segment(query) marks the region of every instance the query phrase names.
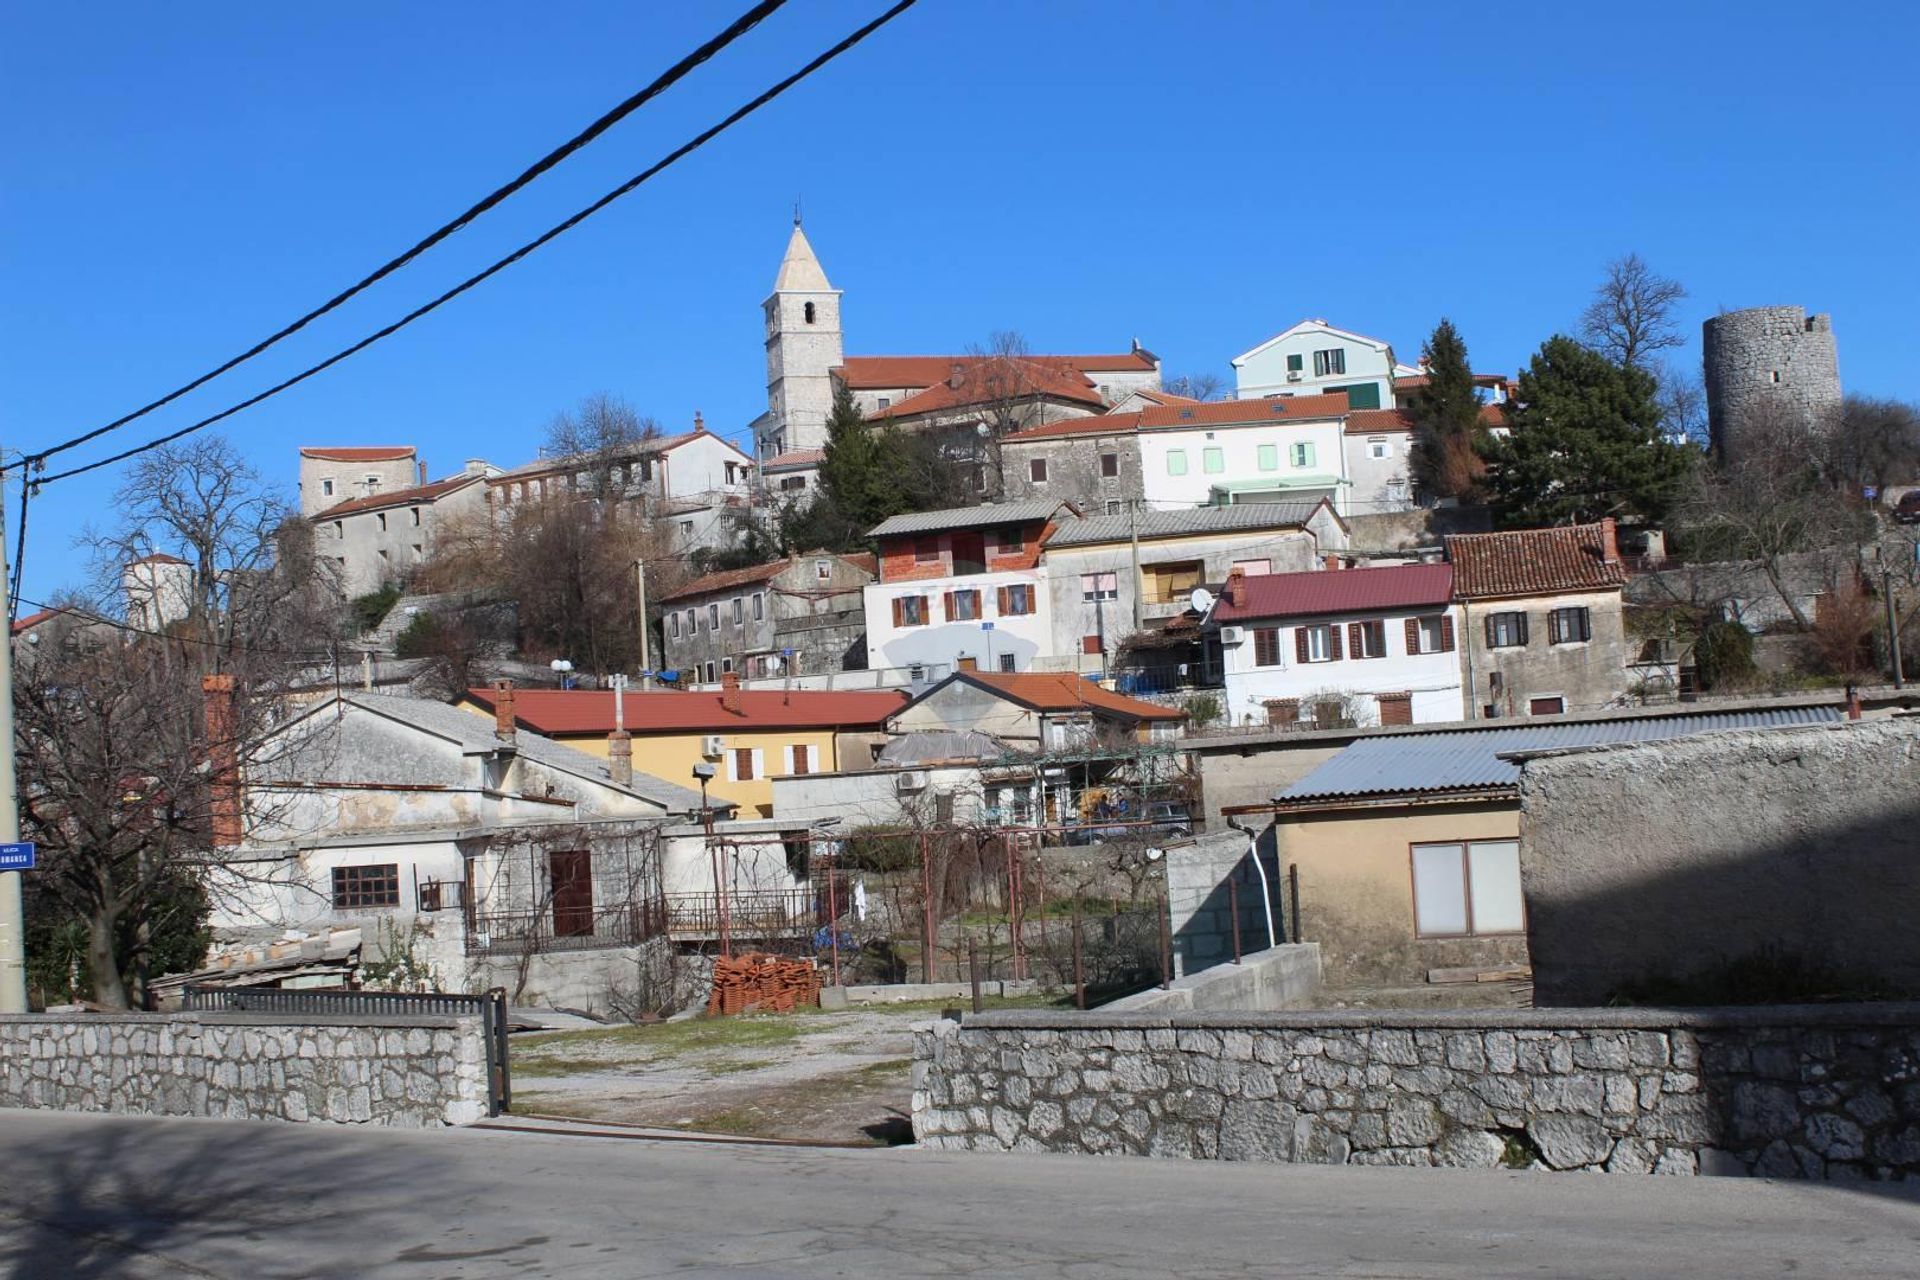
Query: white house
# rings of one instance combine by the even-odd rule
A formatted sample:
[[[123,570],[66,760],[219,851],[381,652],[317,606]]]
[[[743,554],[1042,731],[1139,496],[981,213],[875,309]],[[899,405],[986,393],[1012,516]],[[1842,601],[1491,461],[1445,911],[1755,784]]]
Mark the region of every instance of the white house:
[[[157,631],[190,615],[195,601],[195,569],[187,560],[162,552],[154,552],[129,562],[123,569],[122,582],[127,621],[130,625],[146,630]]]
[[[1459,609],[1451,600],[1453,568],[1446,563],[1259,576],[1233,574],[1210,614],[1222,647],[1227,707],[1235,723],[1389,725],[1463,719],[1464,695],[1458,637]]]
[[[1025,671],[1065,656],[1054,653],[1046,590],[1039,565],[1041,543],[1059,514],[1073,509],[1048,499],[899,515],[869,531],[880,547],[879,580],[864,589],[868,668],[944,667],[948,671]]]
[[[1418,375],[1418,369],[1397,365],[1389,343],[1329,325],[1324,319],[1307,319],[1233,359],[1238,399],[1246,400],[1280,396],[1343,394],[1355,410],[1393,407],[1395,376]]]

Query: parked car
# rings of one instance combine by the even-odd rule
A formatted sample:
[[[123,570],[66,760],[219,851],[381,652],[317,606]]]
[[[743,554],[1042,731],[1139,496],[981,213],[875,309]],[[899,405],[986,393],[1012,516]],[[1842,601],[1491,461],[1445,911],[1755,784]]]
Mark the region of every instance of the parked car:
[[[1192,835],[1191,815],[1185,805],[1172,802],[1154,802],[1147,807],[1146,819],[1151,825],[1150,829],[1159,833],[1186,836]]]
[[[1904,524],[1920,523],[1920,488],[1904,494],[1898,501],[1894,510],[1894,518],[1897,523]]]

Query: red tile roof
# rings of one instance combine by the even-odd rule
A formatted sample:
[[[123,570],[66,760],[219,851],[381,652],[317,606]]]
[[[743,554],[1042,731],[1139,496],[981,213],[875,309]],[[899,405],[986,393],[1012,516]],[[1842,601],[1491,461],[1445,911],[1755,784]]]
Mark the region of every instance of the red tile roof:
[[[1345,394],[1211,402],[1157,406],[1131,413],[1097,415],[1033,427],[1009,435],[1007,439],[1015,442],[1081,435],[1119,434],[1141,430],[1168,429],[1345,418],[1351,411]]]
[[[1036,710],[1054,712],[1089,709],[1132,720],[1173,720],[1187,718],[1184,711],[1122,695],[1075,674],[1034,672],[1006,673],[961,672],[950,678],[975,684]]]
[[[1007,361],[989,359],[956,361],[943,379],[869,416],[873,418],[897,418],[964,407],[970,405],[1043,397],[1065,400],[1098,408],[1106,405],[1092,381],[1084,373],[1031,360]]]
[[[787,467],[816,466],[824,461],[824,449],[805,449],[785,452],[768,459],[761,464],[763,471]]]
[[[1240,604],[1233,603],[1234,579],[1230,578],[1214,609],[1215,620],[1233,621],[1302,616],[1318,616],[1443,606],[1450,602],[1454,569],[1449,564],[1420,564],[1361,569],[1313,571],[1249,576],[1239,579],[1242,599]]]
[[[851,390],[880,390],[900,388],[928,388],[949,378],[955,365],[995,358],[966,355],[930,355],[926,356],[849,356],[835,372]],[[1117,355],[1040,355],[1024,357],[1028,361],[1062,370],[1097,372],[1153,372],[1157,364],[1150,352],[1136,351]]]
[[[44,608],[34,613],[16,619],[12,625],[12,634],[18,636],[58,616],[74,611],[63,607]]]
[[[1395,392],[1413,390],[1429,385],[1430,377],[1426,374],[1398,376],[1392,379]],[[1512,380],[1503,375],[1476,373],[1472,375],[1473,384],[1478,387],[1496,388],[1509,385]]]
[[[1389,409],[1357,410],[1348,416],[1345,434],[1375,434],[1398,431],[1409,432],[1415,428],[1413,420],[1407,409]],[[1506,408],[1503,404],[1483,405],[1479,413],[1479,421],[1482,426],[1493,428],[1507,425]]]
[[[343,462],[370,462],[407,460],[415,457],[416,449],[411,446],[376,446],[372,447],[301,447],[300,452],[301,456],[321,460]]]
[[[1455,594],[1463,600],[1619,589],[1626,582],[1627,571],[1619,555],[1614,522],[1610,519],[1592,524],[1485,534],[1448,536],[1445,540],[1447,554],[1454,567]]]
[[[658,597],[661,602],[690,598],[766,581],[802,561],[826,558],[839,559],[872,574],[877,574],[877,558],[871,553],[844,554],[816,549],[796,554],[790,558],[738,569],[719,571],[702,576]]]
[[[479,475],[461,474],[424,485],[412,487],[345,501],[323,510],[312,517],[315,521],[380,509],[432,502],[482,479]]]
[[[129,561],[129,565],[152,564],[167,564],[188,565],[190,562],[182,558],[163,552],[154,552],[142,557]]]
[[[732,713],[722,706],[723,693],[682,691],[630,692],[625,695],[624,716],[627,729],[637,737],[650,734],[814,728],[877,729],[907,702],[906,694],[896,691],[741,690],[737,694],[741,711]],[[613,695],[605,691],[516,689],[514,696],[516,724],[547,736],[606,735],[614,730]],[[469,699],[491,712],[495,695],[490,688],[469,689]]]

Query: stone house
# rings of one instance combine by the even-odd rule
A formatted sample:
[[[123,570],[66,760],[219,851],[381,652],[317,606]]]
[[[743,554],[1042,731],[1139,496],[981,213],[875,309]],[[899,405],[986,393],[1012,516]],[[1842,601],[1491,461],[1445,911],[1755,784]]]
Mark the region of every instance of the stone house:
[[[1728,730],[1839,722],[1841,711],[1830,704],[1723,711],[1629,713],[1509,727],[1453,726],[1361,735],[1306,775],[1272,795],[1260,840],[1289,886],[1286,930],[1289,940],[1318,943],[1329,984],[1423,985],[1432,969],[1526,965],[1529,922],[1521,875],[1520,767],[1512,753],[1622,742],[1647,742]],[[1175,919],[1176,940],[1193,927],[1192,920]]]
[[[1629,687],[1628,668],[1635,658],[1625,634],[1623,591],[1628,575],[1619,551],[1615,522],[1610,518],[1594,524],[1446,537],[1446,554],[1453,568],[1453,591],[1464,615],[1467,709],[1470,718],[1558,715],[1618,705]]]
[[[1189,610],[1196,587],[1220,588],[1234,569],[1253,574],[1312,570],[1346,546],[1345,525],[1326,502],[1298,501],[1175,510],[1138,511],[1061,519],[1043,541],[1041,554],[1055,654],[1068,655],[1074,669],[1090,674],[1107,671],[1132,635],[1159,627]],[[1212,671],[1188,670],[1186,684],[1218,684],[1217,660]]]
[[[372,497],[426,483],[426,476],[413,446],[315,447],[299,449],[299,476],[297,484],[301,514],[309,518],[349,500]]]
[[[1451,596],[1453,569],[1445,564],[1411,564],[1359,569],[1263,575],[1233,573],[1214,605],[1208,622],[1219,628],[1227,716],[1238,723],[1338,725],[1408,724],[1459,720],[1462,716],[1462,683],[1458,635],[1462,617]]]
[[[748,679],[817,674],[865,666],[863,588],[874,580],[877,564],[872,554],[814,551],[761,565],[704,575],[660,596],[663,668],[676,671],[683,683],[714,683],[730,673]]]
[[[316,556],[334,565],[340,589],[348,598],[360,596],[408,579],[432,553],[436,530],[453,521],[485,518],[485,481],[496,469],[474,460],[463,473],[433,482],[389,488],[338,503],[308,517],[314,528]]]

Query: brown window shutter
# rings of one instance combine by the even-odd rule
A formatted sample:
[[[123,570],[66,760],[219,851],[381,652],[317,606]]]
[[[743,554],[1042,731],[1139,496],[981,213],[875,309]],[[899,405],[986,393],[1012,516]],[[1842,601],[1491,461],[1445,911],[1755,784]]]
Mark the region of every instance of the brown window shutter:
[[[1296,661],[1303,664],[1309,661],[1309,653],[1307,633],[1307,628],[1301,627],[1295,629],[1296,645]]]
[[[1441,641],[1441,652],[1451,652],[1455,650],[1454,620],[1450,614],[1443,614],[1440,621]]]
[[[752,750],[748,748],[736,748],[735,753],[735,773],[738,780],[750,780],[754,777],[753,768]]]
[[[1483,620],[1486,647],[1490,648],[1494,647],[1496,640],[1495,620],[1496,614],[1487,614]]]
[[[1348,652],[1357,658],[1363,655],[1362,632],[1362,623],[1349,623],[1347,628],[1348,632]]]
[[[996,593],[997,613],[1001,616],[1007,616],[1009,612],[1009,588],[1005,586],[999,586]]]
[[[1097,634],[1083,635],[1082,646],[1082,653],[1088,655],[1098,655],[1102,653],[1101,637]]]
[[[904,599],[896,598],[891,603],[893,625],[897,627],[902,626],[904,622]]]
[[[943,613],[945,620],[952,621],[956,619],[955,600],[955,592],[949,591],[943,593]]]
[[[1406,654],[1413,655],[1420,653],[1420,633],[1419,620],[1411,617],[1405,620],[1404,629],[1405,634]]]
[[[1529,615],[1521,610],[1518,614],[1520,644],[1525,647],[1529,641]]]
[[[1328,626],[1329,658],[1333,661],[1340,661],[1343,657],[1341,633],[1341,628],[1337,624]]]
[[[1413,723],[1411,711],[1411,693],[1396,693],[1394,694],[1381,694],[1377,697],[1381,725],[1409,725]]]

